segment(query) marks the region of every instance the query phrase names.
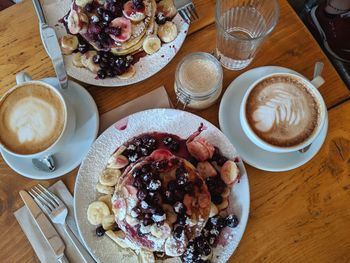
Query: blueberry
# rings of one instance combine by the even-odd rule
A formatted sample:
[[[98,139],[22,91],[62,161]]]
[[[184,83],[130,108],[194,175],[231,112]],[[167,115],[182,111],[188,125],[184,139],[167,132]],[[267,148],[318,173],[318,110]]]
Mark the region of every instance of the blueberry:
[[[77,48],[79,52],[83,53],[87,52],[88,48],[87,44],[85,42],[81,42],[78,44],[78,48]]]
[[[204,256],[208,256],[211,252],[211,248],[208,242],[205,242],[201,249],[202,253]]]
[[[214,204],[217,205],[221,204],[223,200],[222,196],[220,195],[212,195],[211,199]]]
[[[100,55],[97,54],[93,56],[93,61],[96,65],[97,64],[100,62],[100,57],[101,59]]]
[[[162,25],[165,24],[166,20],[166,18],[162,12],[159,12],[156,16],[155,20],[158,25]]]
[[[154,163],[155,168],[158,170],[163,170],[167,168],[168,166],[168,161],[166,160],[160,160],[162,161],[158,161]]]
[[[100,69],[97,73],[97,76],[101,79],[107,78],[106,77],[106,71],[104,69]]]
[[[173,208],[175,212],[175,213],[180,214],[185,214],[186,210],[186,209],[183,203],[179,202],[176,202],[173,207]]]
[[[180,201],[184,201],[183,200],[185,193],[185,191],[183,189],[179,188],[180,189],[176,189],[174,192],[174,195],[176,199],[176,200]]]
[[[100,237],[104,235],[105,233],[105,231],[102,226],[100,226],[96,228],[96,235]]]
[[[149,183],[151,180],[153,176],[153,174],[149,172],[145,172],[142,176],[142,178],[145,183]]]
[[[180,225],[186,225],[187,217],[185,214],[181,214],[183,215],[178,215],[177,220],[176,222]]]
[[[143,181],[141,177],[137,177],[134,179],[133,186],[135,186],[137,188],[141,188],[143,185]]]
[[[116,5],[113,3],[108,3],[107,2],[106,7],[111,13],[115,13],[117,9]]]
[[[137,233],[140,237],[144,237],[145,235],[146,234],[141,231],[141,225],[137,226]]]
[[[168,186],[167,186],[170,191],[174,191],[177,187],[177,184],[175,180],[172,180],[168,182]]]
[[[97,14],[101,16],[103,15],[104,11],[105,10],[101,7],[98,7],[96,10]]]
[[[192,182],[188,182],[184,187],[185,192],[188,193],[188,194],[193,196],[194,192],[194,184]]]
[[[175,227],[174,230],[173,234],[176,240],[177,238],[178,240],[181,239],[182,235],[183,236],[184,231],[184,227],[179,225]]]
[[[106,71],[107,77],[113,78],[115,75],[114,71],[111,69],[107,69]]]
[[[215,243],[216,239],[216,235],[210,235],[208,238],[208,242],[211,246],[212,245]]]
[[[176,180],[178,185],[184,185],[188,182],[189,176],[188,172],[187,171],[184,167],[180,166],[181,167],[177,168],[176,173]]]
[[[147,194],[146,190],[142,189],[139,189],[137,192],[137,198],[140,200],[145,200],[147,196]]]
[[[141,213],[141,209],[138,207],[134,207],[132,210],[133,216],[136,217],[140,215]]]
[[[147,219],[149,218],[144,218],[143,223],[145,226],[151,225],[153,222],[153,220],[151,218]]]
[[[164,199],[166,200],[163,200],[167,203],[172,204],[175,202],[175,198],[172,192],[168,190],[166,190],[164,194],[165,198]]]
[[[89,4],[86,4],[84,8],[85,10],[86,11],[90,13],[93,9],[93,7],[91,3],[87,3]]]
[[[107,69],[109,66],[106,62],[102,61],[101,60],[99,64],[102,70],[103,69]]]
[[[98,23],[100,20],[98,16],[94,15],[90,17],[91,22],[94,23]]]
[[[225,222],[226,226],[228,226],[232,228],[238,227],[237,226],[239,222],[239,221],[236,215],[231,215],[233,214],[229,215],[225,218]]]
[[[152,171],[152,166],[150,164],[146,164],[142,166],[141,170],[143,173],[147,173]]]

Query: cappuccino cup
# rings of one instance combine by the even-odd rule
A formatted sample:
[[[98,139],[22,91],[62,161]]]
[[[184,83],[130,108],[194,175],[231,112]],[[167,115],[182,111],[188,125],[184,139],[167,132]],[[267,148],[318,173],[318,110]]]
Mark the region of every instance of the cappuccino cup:
[[[0,145],[3,151],[18,157],[29,158],[40,158],[58,153],[75,132],[75,113],[73,108],[65,94],[64,91],[42,81],[32,80],[28,74],[20,73],[16,75],[17,85],[7,91],[0,100]]]
[[[240,108],[240,122],[243,130],[247,136],[255,145],[267,151],[281,153],[301,151],[312,143],[319,134],[323,128],[327,113],[327,109],[323,99],[318,89],[324,82],[323,78],[319,76],[310,81],[304,77],[296,74],[288,73],[275,73],[263,77],[254,82],[248,89],[243,98]]]

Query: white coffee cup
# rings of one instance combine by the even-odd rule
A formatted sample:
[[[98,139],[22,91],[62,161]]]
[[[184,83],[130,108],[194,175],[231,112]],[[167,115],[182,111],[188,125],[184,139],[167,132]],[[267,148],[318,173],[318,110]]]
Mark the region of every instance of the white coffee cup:
[[[65,94],[65,90],[57,88],[47,83],[42,81],[32,80],[28,74],[24,73],[18,73],[16,76],[17,85],[12,88],[4,94],[4,96],[0,99],[0,103],[11,93],[15,90],[25,85],[30,84],[35,84],[39,85],[44,86],[54,92],[61,101],[64,108],[64,119],[63,128],[60,134],[56,140],[49,146],[45,149],[41,151],[30,154],[23,154],[17,153],[6,148],[4,144],[0,142],[0,146],[2,150],[12,155],[23,158],[31,158],[29,159],[42,158],[54,154],[60,151],[69,140],[75,132],[75,127],[76,123],[75,118],[75,112],[68,97]]]
[[[320,133],[324,125],[326,118],[327,113],[327,109],[321,94],[319,93],[318,88],[324,83],[324,79],[320,76],[315,77],[314,79],[310,81],[303,76],[291,73],[274,73],[263,77],[255,81],[248,89],[245,94],[241,103],[240,110],[240,120],[241,126],[243,130],[247,136],[254,144],[263,149],[271,152],[282,153],[300,151],[312,144],[312,143],[317,137]],[[282,147],[270,144],[259,137],[253,130],[250,126],[247,119],[246,112],[246,108],[247,100],[249,96],[252,91],[257,85],[259,83],[266,79],[278,76],[289,76],[296,79],[301,82],[304,83],[308,90],[313,96],[317,102],[319,107],[318,123],[311,135],[307,139],[300,143],[294,146]]]

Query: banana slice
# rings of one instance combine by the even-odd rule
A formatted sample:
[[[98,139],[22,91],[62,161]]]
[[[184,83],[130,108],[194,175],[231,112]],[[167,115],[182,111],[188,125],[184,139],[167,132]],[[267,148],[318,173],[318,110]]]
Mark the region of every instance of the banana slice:
[[[103,217],[102,222],[102,226],[104,230],[110,230],[112,229],[115,222],[115,216],[113,215],[110,215]]]
[[[120,177],[121,173],[121,171],[117,169],[105,169],[102,173],[99,178],[99,182],[103,185],[108,186],[115,186],[117,183]]]
[[[218,214],[219,211],[218,210],[217,206],[213,203],[211,202],[210,208],[209,217],[212,217]]]
[[[217,206],[217,208],[220,212],[221,211],[227,208],[229,204],[228,199],[228,198],[224,199],[223,199],[222,203]]]
[[[231,191],[231,188],[230,187],[226,187],[223,193],[221,194],[222,198],[226,198],[230,195]]]
[[[74,54],[72,58],[72,62],[74,66],[81,68],[84,67],[84,66],[81,61],[82,54],[79,52],[78,52]]]
[[[121,75],[116,76],[120,79],[129,79],[135,75],[136,71],[134,67],[134,66],[131,65],[127,71]]]
[[[110,215],[110,211],[108,207],[104,202],[98,201],[94,201],[88,206],[87,213],[87,217],[89,222],[93,225],[97,225],[101,224],[104,217]]]
[[[83,8],[88,4],[92,3],[94,1],[92,0],[75,0],[76,5],[77,5]]]
[[[82,55],[81,59],[81,63],[88,69],[92,72],[96,74],[100,68],[100,66],[99,65],[94,63],[93,61],[93,57],[98,53],[95,51],[88,51]]]
[[[156,52],[160,49],[161,45],[161,42],[158,36],[154,35],[150,35],[146,37],[143,43],[143,48],[146,53],[150,55],[154,54]]]
[[[140,252],[139,256],[140,260],[140,263],[155,263],[155,258],[153,252],[143,249],[141,249]]]
[[[164,24],[159,26],[158,29],[157,33],[159,37],[163,42],[168,43],[172,41],[176,38],[178,33],[176,25],[172,22],[168,21]]]
[[[111,200],[112,196],[111,194],[107,194],[105,195],[104,195],[98,198],[100,199],[97,200],[104,202],[109,208],[111,212],[112,210],[112,202]]]
[[[96,189],[99,193],[108,194],[113,194],[114,192],[114,187],[103,185],[99,183],[96,185]]]
[[[69,35],[64,35],[60,40],[61,50],[62,48],[62,53],[66,55],[72,54],[73,51],[77,49],[78,45],[79,44],[78,39],[76,36],[68,34]]]

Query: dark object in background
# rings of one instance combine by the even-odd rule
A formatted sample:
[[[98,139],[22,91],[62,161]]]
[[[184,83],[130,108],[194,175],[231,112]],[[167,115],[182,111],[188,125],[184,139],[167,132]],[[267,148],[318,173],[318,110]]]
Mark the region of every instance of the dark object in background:
[[[14,5],[14,2],[13,2],[9,0],[0,0],[0,11],[4,10],[4,9],[13,5]]]

